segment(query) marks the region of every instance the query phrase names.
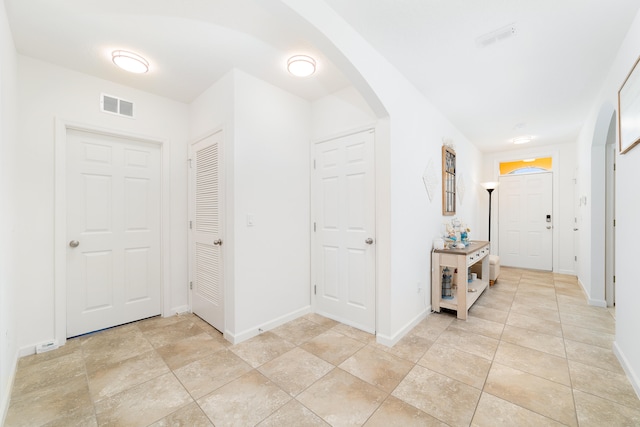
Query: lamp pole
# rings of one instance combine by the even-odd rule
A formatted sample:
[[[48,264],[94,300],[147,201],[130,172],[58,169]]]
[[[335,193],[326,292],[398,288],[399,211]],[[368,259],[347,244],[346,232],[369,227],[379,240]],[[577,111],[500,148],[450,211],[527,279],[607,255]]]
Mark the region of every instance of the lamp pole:
[[[496,189],[499,184],[499,182],[486,182],[480,184],[486,189],[489,194],[489,204],[488,233],[488,237],[489,243],[491,240],[491,212],[492,196],[492,192]]]
[[[489,208],[488,227],[488,237],[489,243],[491,240],[491,209],[492,193],[494,190],[494,188],[487,188],[486,190],[488,191],[489,195]]]

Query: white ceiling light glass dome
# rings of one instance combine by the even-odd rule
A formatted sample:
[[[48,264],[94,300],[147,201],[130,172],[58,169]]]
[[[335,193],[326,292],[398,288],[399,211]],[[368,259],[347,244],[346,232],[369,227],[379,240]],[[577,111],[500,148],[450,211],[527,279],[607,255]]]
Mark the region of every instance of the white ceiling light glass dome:
[[[146,59],[139,55],[135,53],[129,51],[123,50],[114,50],[112,53],[112,60],[116,65],[122,69],[132,73],[141,74],[145,73],[149,71],[149,63]]]
[[[295,55],[288,59],[287,64],[287,68],[290,73],[295,76],[300,77],[307,77],[315,73],[316,69],[316,61],[312,58],[308,56],[304,55]]]

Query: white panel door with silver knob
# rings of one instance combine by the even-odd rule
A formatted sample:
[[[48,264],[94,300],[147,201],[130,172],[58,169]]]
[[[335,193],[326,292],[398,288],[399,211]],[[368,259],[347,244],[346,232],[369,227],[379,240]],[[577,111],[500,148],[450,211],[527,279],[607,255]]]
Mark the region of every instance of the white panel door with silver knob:
[[[499,177],[499,253],[502,265],[507,266],[551,271],[553,259],[553,176],[551,172],[515,175],[507,175]]]
[[[368,332],[375,333],[375,262],[376,258],[375,243],[375,187],[374,134],[372,130],[358,133],[315,144],[314,152],[313,193],[314,230],[313,235],[313,282],[314,308],[317,313]]]
[[[87,132],[68,130],[66,147],[67,199],[67,338],[161,314],[160,211],[160,149],[157,145]]]

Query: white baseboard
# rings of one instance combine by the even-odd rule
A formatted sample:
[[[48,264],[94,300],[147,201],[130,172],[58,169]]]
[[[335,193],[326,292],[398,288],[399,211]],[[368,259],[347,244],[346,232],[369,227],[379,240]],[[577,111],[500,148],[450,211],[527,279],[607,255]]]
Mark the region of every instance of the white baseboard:
[[[621,365],[627,376],[635,392],[640,400],[640,379],[632,368],[624,354],[619,347],[616,340],[613,344],[613,351]]]
[[[578,282],[580,286],[582,291],[586,298],[589,305],[593,306],[606,308],[607,304],[606,300],[595,299],[591,298],[589,293],[584,285],[580,279],[578,277]]]
[[[302,308],[267,322],[255,326],[236,334],[232,333],[231,331],[225,330],[224,335],[225,339],[226,339],[233,344],[237,344],[254,337],[264,332],[268,331],[288,322],[296,319],[306,314],[311,313],[311,306],[309,305]]]
[[[10,402],[13,387],[16,373],[17,369],[17,363],[19,357],[17,351],[13,358],[10,370],[9,378],[1,396],[2,396],[0,403],[0,425],[4,426]],[[34,354],[35,352],[35,346],[34,348]]]
[[[584,285],[578,276],[578,282],[580,286],[583,293],[587,299],[589,299],[589,295]]]
[[[31,355],[36,354],[36,348],[37,344],[32,344],[32,345],[21,347],[18,351],[18,358],[19,358]]]
[[[607,304],[606,300],[599,300],[588,298],[588,304],[592,306],[607,308]]]
[[[376,338],[376,342],[380,344],[384,345],[388,347],[392,347],[399,341],[408,333],[419,323],[424,319],[431,313],[431,304],[411,320],[402,327],[401,329],[391,336],[387,336],[379,333],[377,333]]]
[[[172,308],[170,314],[169,314],[166,316],[178,315],[190,312],[190,309],[188,305],[184,305],[180,306]]]
[[[560,274],[576,276],[576,274],[574,270],[567,270],[561,269],[556,273]]]

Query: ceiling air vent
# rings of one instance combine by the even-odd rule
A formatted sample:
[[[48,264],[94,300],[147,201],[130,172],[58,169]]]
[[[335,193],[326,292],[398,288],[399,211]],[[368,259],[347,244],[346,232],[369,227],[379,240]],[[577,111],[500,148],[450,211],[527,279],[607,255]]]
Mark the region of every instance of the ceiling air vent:
[[[517,34],[517,29],[515,23],[511,24],[493,31],[476,38],[476,44],[478,48],[483,48],[496,43],[504,40],[513,36]]]
[[[133,103],[116,97],[104,94],[101,94],[100,103],[100,107],[102,112],[114,114],[130,118],[134,118],[134,114]]]

